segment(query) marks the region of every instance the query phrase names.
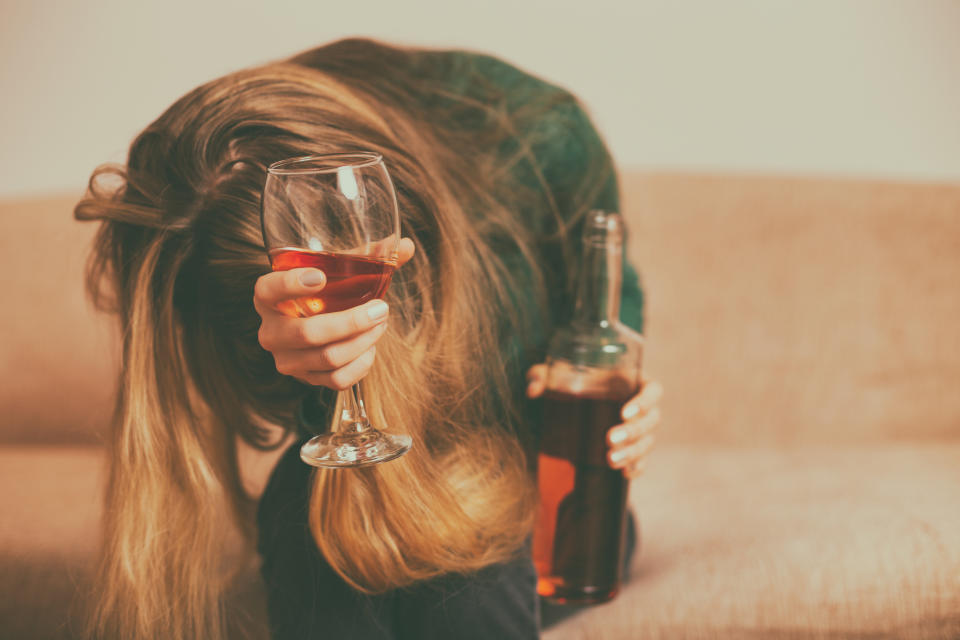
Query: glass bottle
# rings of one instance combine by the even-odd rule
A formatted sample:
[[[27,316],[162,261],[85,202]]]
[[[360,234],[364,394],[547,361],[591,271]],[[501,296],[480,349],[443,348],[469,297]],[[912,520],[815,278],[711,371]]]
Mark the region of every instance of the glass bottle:
[[[533,556],[538,575],[538,593],[552,602],[588,604],[612,599],[619,591],[624,557],[628,482],[621,470],[612,469],[607,462],[608,444],[605,436],[609,428],[621,422],[620,414],[623,404],[639,390],[642,346],[636,335],[618,322],[622,275],[623,227],[620,215],[595,210],[588,215],[583,232],[582,264],[579,271],[573,318],[568,325],[556,331],[549,343],[547,385],[544,395],[544,418],[538,455],[539,508],[533,543]]]

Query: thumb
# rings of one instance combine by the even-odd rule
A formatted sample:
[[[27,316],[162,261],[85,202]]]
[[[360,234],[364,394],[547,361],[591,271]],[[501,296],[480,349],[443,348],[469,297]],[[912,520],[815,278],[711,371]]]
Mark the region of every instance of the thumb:
[[[397,262],[398,268],[402,266],[411,259],[415,252],[415,246],[413,242],[410,238],[402,238],[398,244],[397,250],[398,254]]]
[[[527,373],[527,380],[528,384],[527,391],[527,396],[531,398],[535,398],[541,395],[544,391],[546,387],[547,375],[547,366],[543,363],[532,366]]]

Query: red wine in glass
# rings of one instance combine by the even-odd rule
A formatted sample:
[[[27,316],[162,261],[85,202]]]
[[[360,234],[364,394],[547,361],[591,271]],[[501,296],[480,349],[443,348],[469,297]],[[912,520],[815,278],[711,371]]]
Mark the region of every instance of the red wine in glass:
[[[270,251],[272,270],[277,271],[308,267],[320,269],[326,276],[326,284],[320,292],[313,296],[298,298],[282,309],[285,313],[302,317],[345,310],[383,296],[389,285],[396,266],[395,262],[368,256],[288,248],[281,248]]]

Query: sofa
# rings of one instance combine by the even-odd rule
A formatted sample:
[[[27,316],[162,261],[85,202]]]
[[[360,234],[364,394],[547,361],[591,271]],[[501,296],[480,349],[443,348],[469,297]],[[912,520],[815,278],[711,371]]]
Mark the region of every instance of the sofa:
[[[641,522],[642,547],[631,568],[631,578],[615,601],[583,611],[544,633],[545,640],[648,638],[960,638],[960,185],[810,177],[626,172],[622,181],[631,257],[641,271],[648,302],[645,370],[666,386],[659,442],[644,476],[633,483],[630,500]],[[0,202],[2,276],[6,302],[0,326],[0,639],[75,637],[97,543],[104,465],[102,442],[111,409],[119,351],[116,326],[92,310],[83,292],[83,263],[95,228],[71,220],[76,193]],[[263,595],[254,558],[239,554],[228,606],[234,636],[266,637]]]

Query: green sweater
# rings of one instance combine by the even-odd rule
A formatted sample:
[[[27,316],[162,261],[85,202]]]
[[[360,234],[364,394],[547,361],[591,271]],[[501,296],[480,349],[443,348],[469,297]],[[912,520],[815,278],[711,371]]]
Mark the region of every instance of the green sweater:
[[[503,326],[501,347],[508,356],[508,371],[515,394],[513,401],[522,411],[516,430],[529,447],[536,444],[540,406],[525,399],[525,372],[531,365],[544,361],[550,334],[569,320],[574,304],[572,295],[582,250],[581,238],[583,214],[592,209],[620,211],[618,183],[609,152],[582,106],[572,94],[492,57],[463,52],[421,54],[428,58],[422,67],[452,94],[451,102],[461,101],[483,106],[461,112],[467,128],[480,126],[484,112],[507,116],[516,135],[497,143],[497,166],[510,167],[501,200],[508,203],[536,235],[540,262],[548,288],[548,309],[538,309],[536,300],[522,284],[512,301],[526,310],[534,325],[525,333]],[[636,270],[627,262],[624,254],[620,319],[626,325],[642,334],[644,301]],[[533,287],[532,276],[515,249],[513,253],[500,253],[520,282]],[[556,241],[557,215],[568,225],[565,242]],[[529,190],[527,197],[516,197],[517,183]],[[528,146],[530,153],[520,153]]]
[[[520,436],[529,436],[539,422],[538,407],[525,398],[525,373],[529,367],[545,359],[547,342],[554,329],[569,320],[573,306],[572,292],[581,246],[582,215],[591,209],[620,211],[617,179],[608,150],[578,100],[568,92],[491,56],[459,51],[418,51],[385,58],[377,62],[384,96],[413,104],[429,122],[443,119],[443,126],[469,138],[470,146],[487,151],[488,160],[477,169],[491,168],[503,178],[497,182],[497,198],[520,217],[535,238],[538,260],[547,282],[548,308],[540,308],[531,292],[535,280],[518,251],[507,242],[490,239],[518,283],[511,299],[532,322],[523,332],[506,325],[501,328],[501,348],[506,355],[515,408],[520,407],[522,425],[515,425]],[[643,331],[643,295],[635,269],[624,259],[620,320],[638,333]],[[508,122],[513,134],[505,137],[491,134],[490,118]],[[568,228],[565,242],[559,241],[557,215]],[[318,420],[306,420],[314,431],[326,429],[326,418],[321,425]],[[407,86],[417,86],[416,94],[398,93]],[[404,82],[392,81],[401,74],[407,76]],[[322,67],[322,56],[310,62]]]
[[[539,206],[527,206],[519,211],[533,228],[546,234],[553,230],[547,222],[552,216],[550,206],[551,201],[560,215],[568,224],[577,215],[594,208],[620,212],[620,199],[616,174],[612,169],[604,180],[592,180],[587,177],[591,168],[599,165],[612,167],[612,160],[605,145],[584,109],[572,94],[491,56],[462,52],[427,53],[445,60],[436,70],[452,94],[481,102],[508,115],[514,122],[517,138],[501,146],[500,152],[505,164],[512,165],[513,177],[542,194]],[[624,266],[620,318],[623,323],[642,334],[643,328],[643,295],[636,270],[624,257]],[[551,292],[551,315],[563,321],[567,318],[572,307],[571,284],[566,276],[571,265],[564,264],[557,247],[547,244],[542,247],[545,260],[544,269],[561,276],[553,281],[563,285],[563,291]],[[529,161],[516,162],[513,158],[521,141],[527,141],[544,180],[539,179]],[[581,225],[574,224],[568,235],[569,256],[578,261]],[[548,103],[549,108],[528,110],[529,105]]]

